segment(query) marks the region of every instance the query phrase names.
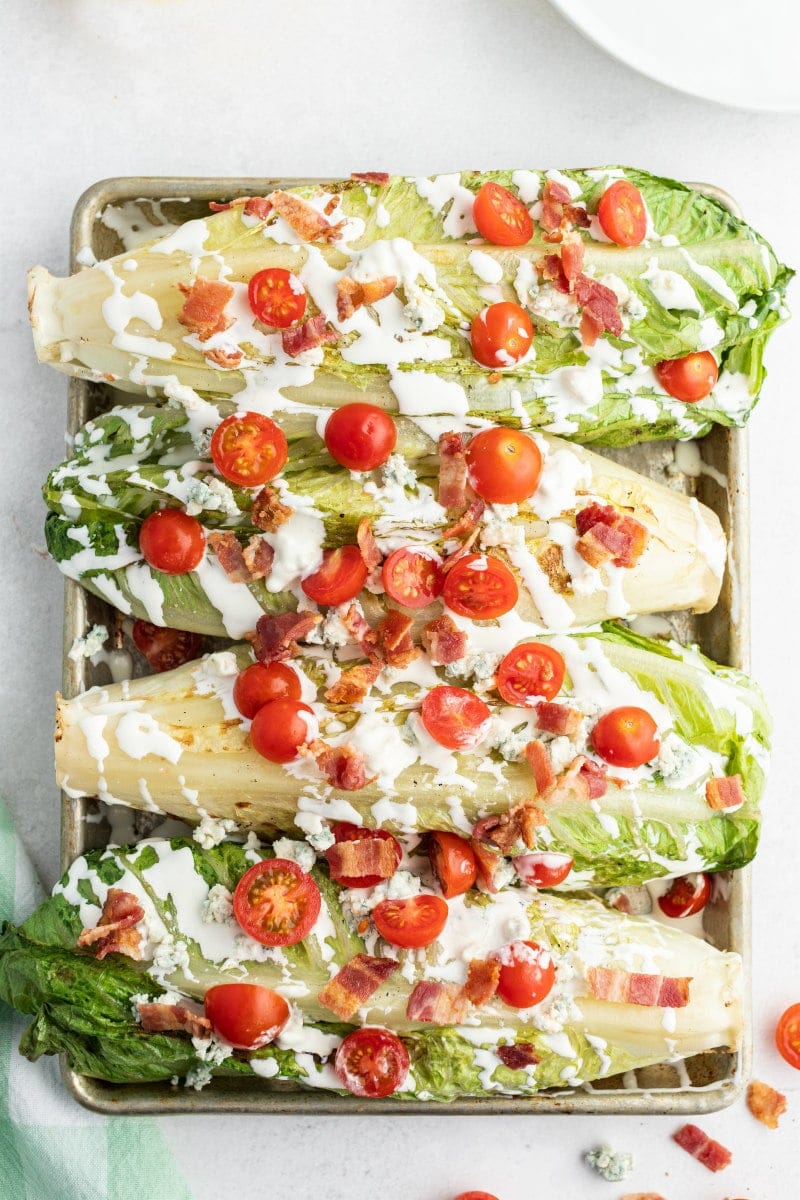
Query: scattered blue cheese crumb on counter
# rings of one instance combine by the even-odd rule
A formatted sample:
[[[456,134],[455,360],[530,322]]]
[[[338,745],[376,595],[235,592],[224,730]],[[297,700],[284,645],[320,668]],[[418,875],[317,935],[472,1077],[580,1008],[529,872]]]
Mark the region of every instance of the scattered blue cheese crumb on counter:
[[[211,849],[222,842],[231,833],[237,829],[236,821],[226,818],[216,819],[204,814],[200,823],[194,830],[193,835],[194,840],[204,849]]]
[[[316,855],[314,850],[307,842],[282,837],[274,842],[273,847],[276,857],[293,861],[305,872],[309,872],[316,863]]]
[[[93,625],[86,634],[75,638],[68,653],[70,659],[77,662],[82,658],[90,658],[102,649],[109,636],[107,627],[103,625]]]
[[[612,1182],[619,1182],[626,1178],[633,1169],[633,1156],[626,1152],[617,1152],[607,1145],[601,1145],[586,1153],[584,1157],[587,1164],[591,1167],[607,1181]]]

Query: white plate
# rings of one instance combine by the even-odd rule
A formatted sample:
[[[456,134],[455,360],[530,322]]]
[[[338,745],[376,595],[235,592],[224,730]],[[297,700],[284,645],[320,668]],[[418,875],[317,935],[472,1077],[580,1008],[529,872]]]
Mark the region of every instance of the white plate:
[[[745,109],[775,111],[800,111],[800,2],[794,0],[672,0],[667,4],[654,4],[649,0],[550,0],[553,5],[584,34],[610,54],[651,78],[687,93]]]

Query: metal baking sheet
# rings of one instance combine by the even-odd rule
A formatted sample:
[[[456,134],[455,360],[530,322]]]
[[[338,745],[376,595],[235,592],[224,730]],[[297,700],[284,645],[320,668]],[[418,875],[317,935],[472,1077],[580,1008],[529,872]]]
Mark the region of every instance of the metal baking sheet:
[[[62,1059],[64,1083],[81,1105],[106,1114],[249,1112],[266,1114],[427,1113],[438,1115],[567,1113],[696,1115],[724,1108],[740,1097],[750,1072],[752,1049],[750,982],[750,870],[731,874],[726,894],[705,909],[705,933],[716,946],[738,952],[744,961],[744,1034],[737,1052],[715,1051],[695,1056],[681,1064],[665,1064],[638,1070],[634,1078],[617,1076],[578,1089],[543,1092],[536,1096],[469,1098],[447,1104],[389,1099],[370,1102],[302,1088],[293,1083],[258,1079],[216,1079],[200,1092],[164,1083],[120,1085],[106,1083],[71,1071]],[[669,614],[669,619],[679,638],[697,643],[710,658],[747,670],[749,665],[749,527],[747,485],[747,438],[745,432],[717,427],[701,441],[703,461],[728,478],[727,494],[708,474],[695,479],[667,471],[674,463],[673,442],[658,442],[608,453],[653,479],[694,495],[718,514],[729,540],[728,567],[719,603],[709,615]],[[74,210],[71,231],[71,270],[78,270],[78,252],[88,245],[99,260],[124,250],[116,234],[100,219],[107,206],[126,206],[127,218],[140,216],[143,227],[174,222],[208,214],[208,200],[269,193],[275,186],[292,186],[313,180],[248,178],[228,179],[121,177],[98,182],[84,192]],[[106,669],[67,657],[73,640],[95,621],[114,627],[114,612],[106,603],[84,592],[78,584],[66,579],[63,651],[63,692],[68,698],[92,685],[109,681]],[[62,863],[64,870],[77,855],[111,840],[107,809],[95,799],[71,799],[61,793]],[[116,403],[135,402],[136,397],[101,384],[69,381],[67,431],[72,436],[85,421]],[[742,215],[732,198],[716,187],[696,183],[697,188],[721,201],[738,216]],[[152,817],[136,816],[133,829],[142,837],[150,833]]]

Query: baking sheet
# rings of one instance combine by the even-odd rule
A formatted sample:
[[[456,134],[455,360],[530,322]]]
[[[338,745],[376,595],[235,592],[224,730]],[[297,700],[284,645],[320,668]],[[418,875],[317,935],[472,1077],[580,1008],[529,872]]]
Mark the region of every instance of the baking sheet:
[[[373,1113],[430,1113],[435,1115],[568,1113],[697,1115],[726,1107],[740,1096],[750,1072],[752,1045],[750,998],[750,870],[731,873],[728,886],[704,911],[704,928],[713,945],[738,952],[744,961],[744,1034],[738,1052],[716,1051],[698,1055],[677,1064],[662,1064],[574,1089],[544,1092],[531,1098],[490,1095],[443,1104],[389,1099],[370,1101],[302,1088],[292,1082],[240,1078],[215,1080],[200,1092],[163,1083],[117,1085],[82,1076],[61,1063],[66,1086],[82,1105],[109,1114],[232,1112],[318,1114]],[[717,513],[729,539],[728,566],[719,602],[711,614],[669,614],[669,621],[680,640],[696,642],[712,659],[747,670],[749,666],[749,521],[747,491],[747,433],[717,427],[700,442],[703,462],[728,478],[727,494],[708,473],[693,478],[674,472],[673,441],[657,442],[616,451],[600,450],[646,475],[693,495]],[[226,179],[124,177],[104,180],[88,188],[75,206],[71,230],[71,270],[79,270],[78,253],[88,246],[99,260],[125,249],[116,233],[100,219],[108,206],[123,209],[128,230],[138,222],[149,237],[159,236],[158,226],[208,215],[208,200],[266,194],[277,186],[293,186],[313,180],[265,178]],[[74,639],[95,622],[114,628],[116,614],[109,605],[85,592],[75,581],[64,581],[63,692],[68,698],[95,684],[108,682],[107,668],[67,656]],[[62,868],[90,848],[105,845],[111,838],[111,823],[122,810],[109,811],[98,800],[70,798],[61,793]],[[72,436],[91,417],[115,404],[141,399],[102,384],[69,380],[67,431]],[[137,836],[150,836],[154,817],[125,812]],[[694,185],[741,215],[732,197],[711,185]]]

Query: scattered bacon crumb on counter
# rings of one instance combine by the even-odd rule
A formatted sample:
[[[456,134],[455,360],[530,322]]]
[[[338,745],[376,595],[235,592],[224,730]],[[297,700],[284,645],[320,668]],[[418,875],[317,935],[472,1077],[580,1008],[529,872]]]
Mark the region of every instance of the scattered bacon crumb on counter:
[[[753,1080],[749,1085],[747,1090],[746,1101],[748,1109],[755,1118],[770,1129],[777,1129],[780,1117],[786,1112],[787,1106],[786,1096],[762,1081]]]
[[[732,1159],[732,1153],[715,1140],[712,1139],[697,1126],[693,1124],[686,1124],[673,1135],[673,1140],[688,1153],[694,1157],[710,1171],[717,1172],[727,1167]]]

